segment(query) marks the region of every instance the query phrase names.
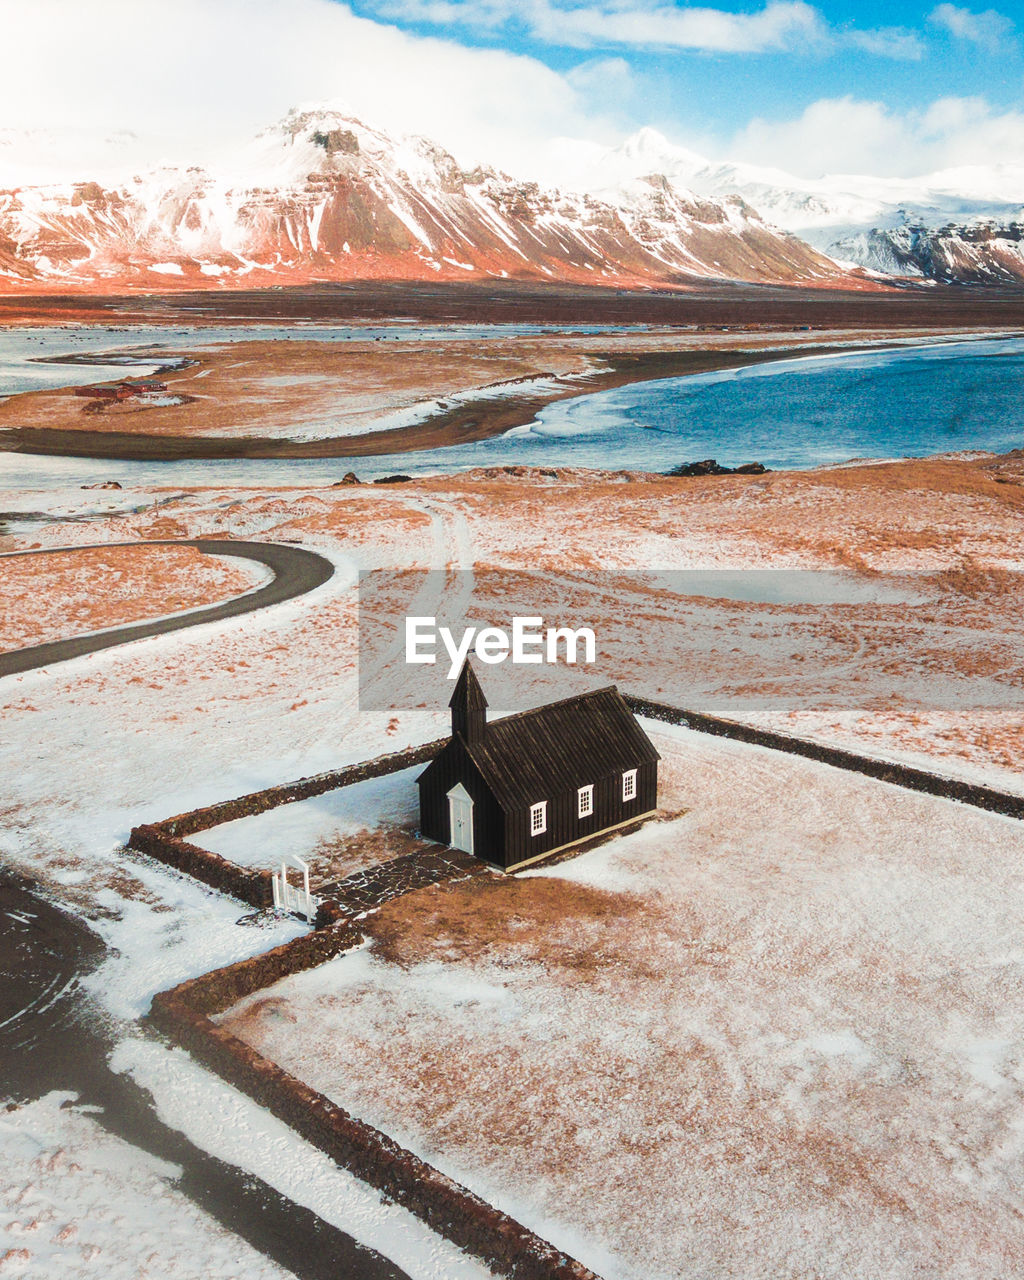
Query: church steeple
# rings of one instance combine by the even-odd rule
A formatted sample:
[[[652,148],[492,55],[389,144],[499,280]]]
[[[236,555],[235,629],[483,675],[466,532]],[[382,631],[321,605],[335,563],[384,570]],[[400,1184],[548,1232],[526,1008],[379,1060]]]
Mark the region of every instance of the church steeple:
[[[467,744],[482,740],[486,727],[486,714],[487,700],[467,656],[461,670],[450,702],[452,735],[461,734]]]

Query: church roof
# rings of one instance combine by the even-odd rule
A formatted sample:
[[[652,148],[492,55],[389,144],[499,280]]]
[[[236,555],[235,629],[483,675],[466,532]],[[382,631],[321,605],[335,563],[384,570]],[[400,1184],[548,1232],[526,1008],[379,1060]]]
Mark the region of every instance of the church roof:
[[[473,708],[481,710],[485,709],[488,704],[478,679],[471,663],[467,658],[464,662],[448,705],[452,708]]]
[[[488,722],[481,738],[464,744],[470,757],[499,801],[506,807],[516,807],[537,802],[658,759],[658,753],[615,687],[611,686]]]

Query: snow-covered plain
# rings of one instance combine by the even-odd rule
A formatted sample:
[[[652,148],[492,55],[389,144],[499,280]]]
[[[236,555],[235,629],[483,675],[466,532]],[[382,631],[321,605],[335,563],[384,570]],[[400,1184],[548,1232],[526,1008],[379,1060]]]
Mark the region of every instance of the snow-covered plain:
[[[681,1276],[990,1279],[1014,1274],[1024,1251],[1020,1187],[1024,1169],[1024,946],[1024,828],[1022,824],[775,753],[650,724],[663,759],[662,799],[689,811],[545,870],[492,884],[421,891],[367,920],[373,946],[262,991],[223,1020],[262,1052],[613,1280],[661,1280]]]
[[[339,843],[359,846],[357,838],[385,826],[413,830],[418,820],[418,791],[414,781],[423,768],[419,766],[365,781],[203,830],[193,837],[193,842],[243,866],[267,869],[277,865],[285,855],[292,854],[312,863],[311,872],[320,872],[320,859],[328,860]],[[354,869],[360,862],[357,848],[350,854]]]
[[[423,423],[463,404],[548,392],[578,383],[584,390],[587,373],[566,373],[558,378],[544,377],[512,379],[494,386],[470,386],[465,390],[452,391],[443,397],[417,401],[375,416],[372,410],[358,412],[358,404],[349,406],[354,397],[346,396],[328,417],[314,412],[303,422],[282,424],[263,433],[268,439],[276,436],[298,440],[309,440],[361,435],[381,431],[396,431]]]
[[[531,566],[543,607],[563,607],[595,586],[602,605],[602,674],[629,689],[668,669],[667,693],[681,701],[693,691],[769,695],[758,716],[808,734],[1013,788],[1022,776],[1020,718],[1010,705],[965,713],[928,697],[936,687],[1011,689],[1019,667],[1019,597],[998,571],[1019,566],[1019,467],[978,462],[909,463],[710,482],[565,473],[439,478],[395,487],[146,489],[3,494],[3,510],[20,510],[8,546],[220,534],[295,541],[331,556],[339,573],[311,595],[257,614],[159,637],[0,682],[4,789],[0,850],[6,865],[34,876],[49,896],[90,920],[112,950],[87,986],[114,1021],[138,1019],[157,990],[295,937],[299,922],[240,929],[247,908],[121,849],[131,826],[441,736],[448,721],[444,705],[358,708],[355,570],[366,567],[472,569],[481,587]],[[981,1198],[958,1208],[930,1181],[915,1201],[924,1235],[937,1221],[955,1242],[980,1224],[1008,1248],[997,1139],[980,1155],[987,1116],[1012,1160],[1018,899],[1011,845],[1015,825],[825,770],[826,785],[783,786],[799,763],[735,755],[718,772],[705,762],[687,783],[691,816],[640,832],[635,859],[598,852],[555,870],[564,885],[571,865],[600,881],[594,893],[635,888],[644,860],[682,833],[695,851],[672,864],[686,879],[664,929],[676,944],[651,956],[652,982],[671,1010],[676,995],[657,976],[693,951],[701,961],[692,972],[710,982],[725,938],[725,973],[752,983],[750,1006],[729,1006],[725,988],[678,986],[709,1002],[700,1061],[735,1085],[752,1127],[765,1112],[773,1127],[768,1169],[799,1160],[798,1139],[821,1153],[833,1192],[848,1148],[829,1145],[807,1115],[841,1126],[851,1090],[864,1092],[866,1133],[890,1132],[894,1165],[881,1161],[879,1214],[888,1212],[891,1169],[937,1177],[943,1151],[967,1142],[954,1174]],[[864,601],[856,618],[800,623],[803,651],[827,662],[828,688],[805,684],[778,605],[716,601],[700,615],[717,640],[697,664],[686,637],[697,606],[624,585],[626,571],[774,566],[936,574],[941,597],[924,609]],[[781,1247],[804,1248],[793,1201],[776,1201],[746,1157],[737,1131],[682,1099],[656,1123],[686,1128],[696,1166],[745,1170],[737,1201],[761,1231],[772,1220]],[[935,1151],[920,1140],[925,1111],[911,1109],[904,1156],[899,1124],[882,1125],[886,1089],[901,1100],[886,1036],[891,1025],[896,1046],[931,1045],[936,1065],[910,1054],[923,1083],[910,1100],[926,1110],[934,1097]],[[835,1195],[814,1222],[832,1234],[837,1277],[868,1213],[852,1174],[849,1211]],[[436,957],[395,977],[394,1006],[429,995],[430,964],[442,984],[455,959]],[[460,1064],[429,1041],[429,1027],[407,1063],[395,1062],[395,1084]],[[792,1106],[772,1064],[773,1034],[783,1051],[819,1037],[832,1056],[794,1047]],[[709,1227],[692,1272],[729,1275]],[[438,1037],[456,1016],[437,990],[409,1022],[436,1016]],[[202,1072],[178,1123],[205,1111],[214,1080]],[[616,1029],[604,1003],[581,1008],[604,1046]],[[993,1102],[959,1065],[957,1044],[985,1078],[1003,1077]],[[526,1002],[544,963],[501,975]],[[148,1075],[160,1107],[170,1114],[174,1069]],[[688,1089],[702,1087],[689,1051],[667,1061]],[[411,1084],[392,1133],[414,1140]],[[693,815],[713,791],[721,821],[704,830]],[[958,1087],[965,1135],[949,1134],[947,1106]],[[618,928],[613,911],[586,941],[591,954]],[[911,664],[895,700],[889,657]],[[489,1130],[494,1146],[517,1140],[496,1116]],[[1013,1274],[982,1261],[963,1279]],[[744,791],[738,779],[756,758],[758,783]],[[545,1163],[525,1180],[549,1195]],[[844,877],[833,867],[832,846],[855,867]],[[452,1113],[453,1133],[470,1109],[470,1092]],[[691,1195],[675,1175],[665,1203]],[[431,1263],[413,1277],[445,1277],[443,1265]],[[232,1158],[249,1168],[253,1157],[242,1142]],[[712,917],[681,937],[695,911]],[[499,1169],[479,1175],[501,1194]],[[797,1188],[816,1205],[812,1175]],[[540,1058],[532,1096],[546,1088]],[[622,1159],[625,1180],[643,1152]],[[301,1199],[299,1180],[280,1188]],[[28,518],[49,507],[52,522]]]
[[[134,1147],[105,1131],[88,1109],[75,1106],[73,1095],[51,1094],[0,1114],[0,1145],[4,1155],[0,1173],[0,1276],[28,1280],[219,1280],[287,1280],[290,1274],[208,1217],[173,1185],[181,1170]]]

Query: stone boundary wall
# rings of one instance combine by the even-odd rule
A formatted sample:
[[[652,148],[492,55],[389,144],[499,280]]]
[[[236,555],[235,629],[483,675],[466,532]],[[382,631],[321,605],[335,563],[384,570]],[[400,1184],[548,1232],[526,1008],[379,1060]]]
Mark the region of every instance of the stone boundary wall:
[[[284,804],[294,802],[429,761],[448,739],[441,739],[290,783],[273,787],[171,817],[153,824],[143,824],[131,830],[127,847],[152,857],[258,909],[272,905],[272,872],[241,867],[213,852],[187,842],[183,837],[239,818],[257,815]]]
[[[385,1134],[355,1117],[210,1020],[248,995],[292,974],[314,967],[360,944],[363,936],[350,920],[343,920],[263,954],[194,979],[155,996],[148,1018],[154,1025],[232,1085],[244,1092],[333,1160],[427,1223],[430,1227],[511,1280],[601,1280],[592,1271],[397,1144]]]
[[[287,784],[276,786],[165,819],[156,825],[171,837],[184,837],[214,826],[243,817],[253,816],[284,804],[304,799],[429,761],[447,743],[447,737],[435,741],[381,756]]]
[[[1014,818],[1024,819],[1024,797],[985,786],[942,776],[917,768],[868,756],[705,714],[686,710],[625,693],[624,700],[634,713],[699,731],[796,755],[858,773],[908,789],[956,801]]]
[[[243,868],[213,852],[165,834],[161,824],[141,825],[133,829],[127,842],[129,848],[149,856],[222,892],[260,909],[271,905],[273,901],[271,871]]]

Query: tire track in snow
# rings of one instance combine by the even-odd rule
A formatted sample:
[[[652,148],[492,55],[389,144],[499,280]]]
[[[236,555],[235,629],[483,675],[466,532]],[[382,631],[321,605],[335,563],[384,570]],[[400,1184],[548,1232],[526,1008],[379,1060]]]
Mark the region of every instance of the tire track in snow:
[[[426,514],[431,522],[430,532],[432,543],[430,562],[424,572],[424,582],[404,608],[407,616],[463,617],[469,608],[475,585],[474,573],[475,557],[470,529],[465,515],[450,503],[440,499],[404,498],[408,508]],[[375,659],[370,668],[360,670],[360,699],[369,705],[383,681],[388,688],[393,682],[392,667],[404,653],[404,636],[398,631],[395,638]],[[435,574],[444,572],[444,589],[438,593]]]

